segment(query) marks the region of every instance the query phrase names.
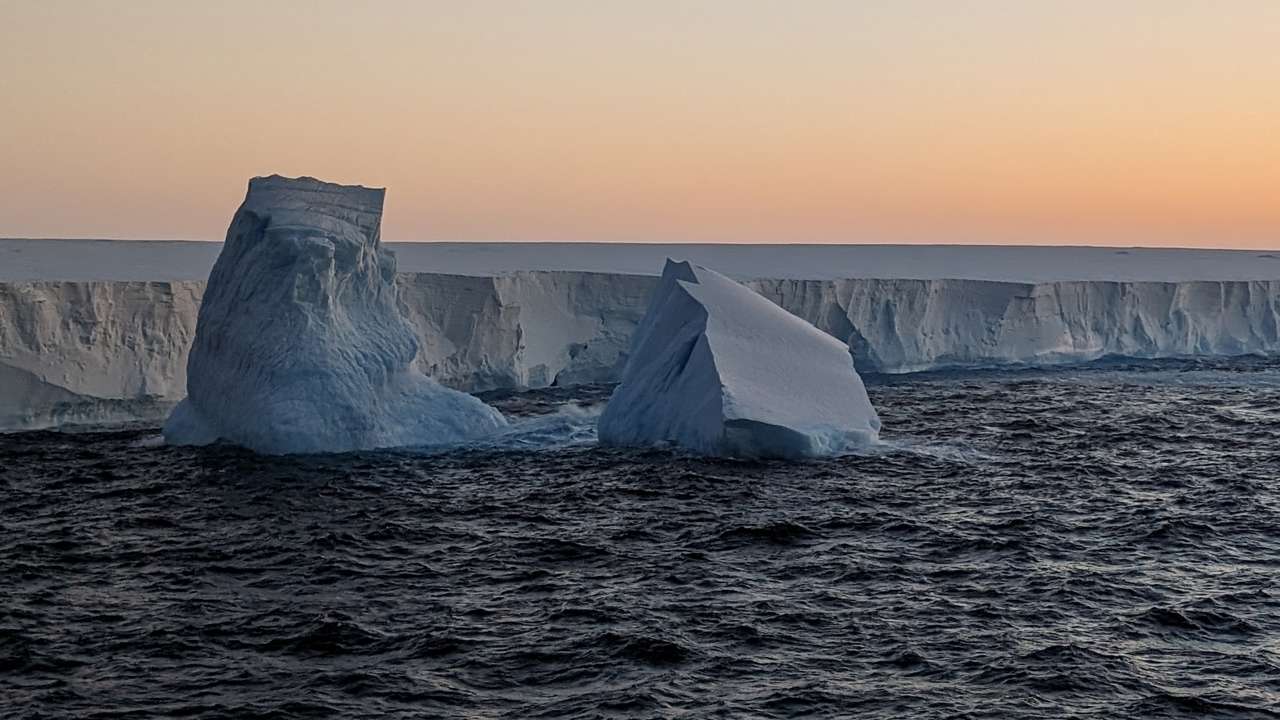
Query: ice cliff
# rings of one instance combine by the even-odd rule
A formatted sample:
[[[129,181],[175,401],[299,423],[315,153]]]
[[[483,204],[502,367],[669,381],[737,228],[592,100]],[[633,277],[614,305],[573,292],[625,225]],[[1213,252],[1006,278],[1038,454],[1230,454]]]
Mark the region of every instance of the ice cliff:
[[[846,345],[738,283],[700,266],[668,260],[644,317],[635,334],[624,373],[599,421],[599,439],[605,444],[633,446],[671,444],[706,455],[795,458],[827,455],[870,444],[876,439],[881,425],[855,369]]]
[[[1280,280],[998,282],[978,280],[858,279],[829,280],[757,279],[746,283],[771,301],[850,345],[860,371],[899,372],[941,368],[1087,361],[1112,355],[1140,358],[1280,353]],[[46,281],[0,282],[0,429],[43,427],[65,423],[136,419],[155,421],[185,395],[187,357],[204,288],[202,281]],[[420,349],[414,364],[449,387],[466,390],[617,380],[657,277],[593,272],[520,272],[489,277],[414,273],[398,275],[401,314],[414,330]]]
[[[264,453],[334,452],[389,447],[453,443],[504,427],[502,415],[470,395],[442,387],[412,366],[420,341],[398,310],[394,257],[379,244],[383,190],[272,176],[251,180],[246,198],[232,220],[223,249],[212,270],[200,309],[187,366],[187,397],[174,410],[163,430],[167,441],[178,444],[204,444],[221,439]]]
[[[1036,284],[961,280],[845,280],[831,281],[763,280],[749,283],[769,299],[849,343],[859,367],[877,372],[900,373],[942,368],[1007,365],[1042,365],[1087,361],[1109,356],[1148,358],[1266,354],[1280,351],[1280,281],[1140,282],[1077,281]]]
[[[43,281],[0,284],[0,429],[38,428],[68,424],[131,421],[161,422],[175,401],[185,396],[187,355],[195,333],[195,322],[204,287],[203,282],[63,282]]]

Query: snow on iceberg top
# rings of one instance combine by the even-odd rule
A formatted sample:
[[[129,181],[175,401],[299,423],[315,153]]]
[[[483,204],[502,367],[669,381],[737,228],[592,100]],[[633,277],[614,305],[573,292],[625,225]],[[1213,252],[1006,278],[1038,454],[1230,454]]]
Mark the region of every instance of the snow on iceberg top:
[[[288,178],[278,175],[252,178],[249,182],[247,194],[240,210],[271,216],[273,228],[299,227],[317,229],[333,233],[341,233],[352,227],[358,234],[378,241],[385,189],[343,185],[325,182],[310,177]]]
[[[854,372],[848,346],[740,284],[706,268],[685,263],[675,264],[693,277],[679,280],[683,288],[708,311],[705,333],[725,393],[724,415],[730,419],[751,419],[767,417],[781,424],[794,427],[809,425],[839,425],[854,420],[861,423],[875,418],[874,412],[851,419],[850,413],[870,409],[860,378]]]
[[[1280,279],[1280,251],[1038,246],[907,245],[778,245],[591,243],[384,243],[396,252],[400,271],[486,276],[525,270],[573,271],[652,275],[668,255],[682,256],[696,263],[716,267],[730,277],[821,279],[860,278],[966,279],[1021,282],[1076,280],[1131,281],[1207,281]],[[48,240],[0,239],[0,282],[32,280],[204,280],[221,248],[220,243],[189,241]],[[356,188],[369,194],[380,191]]]
[[[847,346],[733,280],[703,267],[668,259],[645,317],[637,331],[623,378],[600,420],[600,440],[611,445],[643,445],[670,443],[705,454],[743,456],[800,457],[830,454],[875,441],[881,424],[853,365]]]

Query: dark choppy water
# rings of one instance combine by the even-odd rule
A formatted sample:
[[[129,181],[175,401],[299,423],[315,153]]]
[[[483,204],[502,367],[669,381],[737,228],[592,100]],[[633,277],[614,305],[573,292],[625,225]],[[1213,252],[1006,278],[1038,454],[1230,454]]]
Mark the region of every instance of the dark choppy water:
[[[236,451],[159,448],[153,431],[0,435],[0,717],[874,717],[1280,717],[1280,363],[1237,360],[872,379],[889,446],[873,455],[802,464],[718,462],[570,444],[551,450],[473,450],[429,457],[400,453],[272,461]],[[574,397],[562,391],[497,399],[509,413],[540,413]],[[543,416],[548,443],[590,424],[570,413]]]

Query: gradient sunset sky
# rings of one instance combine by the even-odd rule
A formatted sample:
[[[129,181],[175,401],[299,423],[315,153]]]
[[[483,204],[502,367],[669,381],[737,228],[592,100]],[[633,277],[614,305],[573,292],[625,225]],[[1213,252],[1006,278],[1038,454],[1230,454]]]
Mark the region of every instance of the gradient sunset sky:
[[[221,239],[252,175],[278,173],[389,188],[383,236],[388,240],[762,242],[952,242],[1280,247],[1280,0],[1095,0],[675,1],[546,0],[376,1],[0,0],[0,236]]]

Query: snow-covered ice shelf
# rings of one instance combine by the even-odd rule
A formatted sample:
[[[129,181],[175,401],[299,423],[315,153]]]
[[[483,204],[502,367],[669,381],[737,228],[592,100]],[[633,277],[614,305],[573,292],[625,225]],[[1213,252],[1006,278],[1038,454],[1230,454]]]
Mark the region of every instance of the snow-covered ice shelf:
[[[1020,282],[1044,282],[1074,280],[1161,281],[1280,279],[1280,251],[1020,246],[898,245],[767,245],[590,243],[384,243],[396,254],[399,271],[485,276],[521,271],[564,271],[657,276],[666,257],[678,257],[713,268],[735,279],[768,278],[801,279],[969,279]],[[0,239],[0,282],[39,280],[206,280],[220,249],[221,243],[180,241],[38,240]]]
[[[724,269],[770,300],[851,346],[860,371],[902,372],[944,367],[1076,362],[1115,354],[1142,358],[1280,352],[1280,261],[1265,252],[1065,248],[672,246],[422,245],[387,244],[398,254],[400,309],[421,344],[415,365],[450,387],[468,390],[618,380],[664,258],[671,254]],[[185,393],[187,357],[207,276],[221,243],[83,242],[70,252],[57,241],[0,241],[0,429],[128,419],[159,421]]]

